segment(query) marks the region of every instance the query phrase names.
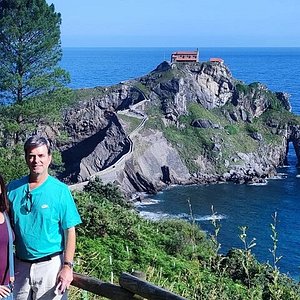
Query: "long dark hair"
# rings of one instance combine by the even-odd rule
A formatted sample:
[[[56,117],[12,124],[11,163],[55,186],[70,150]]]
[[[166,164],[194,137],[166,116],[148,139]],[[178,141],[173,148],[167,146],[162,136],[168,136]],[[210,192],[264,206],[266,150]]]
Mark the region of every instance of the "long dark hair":
[[[9,212],[9,205],[7,196],[5,183],[3,178],[0,174],[0,186],[1,190],[0,197],[0,212],[5,212],[3,211]]]

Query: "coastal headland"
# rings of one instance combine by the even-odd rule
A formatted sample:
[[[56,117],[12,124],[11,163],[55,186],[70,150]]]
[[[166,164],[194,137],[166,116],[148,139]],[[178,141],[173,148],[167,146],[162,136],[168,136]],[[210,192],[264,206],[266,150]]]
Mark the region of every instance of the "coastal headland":
[[[155,193],[170,184],[196,184],[226,182],[247,183],[263,182],[267,178],[276,175],[276,168],[287,163],[288,144],[293,143],[298,159],[300,155],[300,119],[291,112],[289,97],[286,93],[270,91],[263,83],[254,82],[248,85],[233,77],[229,69],[223,61],[172,63],[164,61],[147,75],[108,87],[75,90],[76,102],[64,110],[62,123],[58,125],[48,124],[41,126],[39,130],[47,134],[61,154],[66,170],[59,176],[75,188],[79,188],[88,180],[98,176],[105,182],[114,182],[128,197],[137,192]],[[56,143],[56,138],[62,132],[68,137]]]

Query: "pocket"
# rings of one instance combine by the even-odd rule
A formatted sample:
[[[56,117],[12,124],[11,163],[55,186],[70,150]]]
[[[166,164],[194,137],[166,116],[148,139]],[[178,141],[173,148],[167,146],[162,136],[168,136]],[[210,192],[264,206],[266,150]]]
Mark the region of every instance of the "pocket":
[[[52,211],[49,206],[48,204],[41,204],[39,208],[39,212],[44,219],[51,219],[52,215]]]

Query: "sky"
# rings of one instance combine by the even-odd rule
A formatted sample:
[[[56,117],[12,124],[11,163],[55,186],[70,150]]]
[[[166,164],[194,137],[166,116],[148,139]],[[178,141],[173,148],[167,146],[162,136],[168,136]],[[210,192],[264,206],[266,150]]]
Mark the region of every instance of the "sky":
[[[56,11],[62,14],[61,38],[63,47],[300,47],[300,0],[253,0],[249,1],[237,0],[148,0],[46,0],[48,4],[54,3]]]

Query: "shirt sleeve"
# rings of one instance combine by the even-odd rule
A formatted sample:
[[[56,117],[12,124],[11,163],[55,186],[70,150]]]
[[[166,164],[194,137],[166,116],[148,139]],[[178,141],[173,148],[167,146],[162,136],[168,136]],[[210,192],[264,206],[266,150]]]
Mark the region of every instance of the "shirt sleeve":
[[[81,219],[79,214],[73,197],[69,189],[67,188],[68,187],[64,188],[62,192],[60,201],[63,203],[62,216],[61,223],[64,230],[75,226],[81,223]]]

